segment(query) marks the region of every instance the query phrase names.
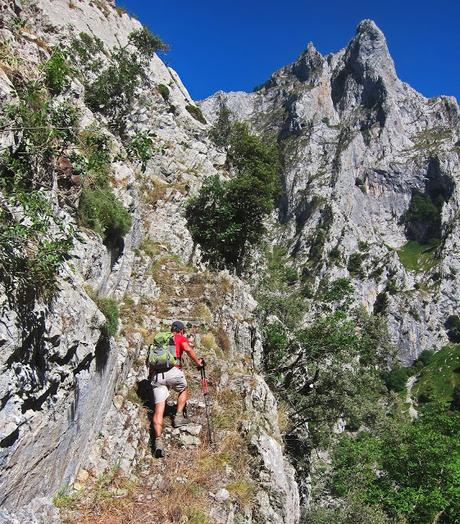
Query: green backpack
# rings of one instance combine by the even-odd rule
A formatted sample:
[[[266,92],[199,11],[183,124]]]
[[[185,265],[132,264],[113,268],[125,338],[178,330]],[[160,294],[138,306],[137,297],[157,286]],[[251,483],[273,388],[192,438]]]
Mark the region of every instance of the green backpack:
[[[155,335],[153,344],[149,345],[149,350],[148,361],[150,366],[154,371],[163,372],[170,370],[177,364],[176,353],[176,347],[173,335],[171,332],[160,332]]]

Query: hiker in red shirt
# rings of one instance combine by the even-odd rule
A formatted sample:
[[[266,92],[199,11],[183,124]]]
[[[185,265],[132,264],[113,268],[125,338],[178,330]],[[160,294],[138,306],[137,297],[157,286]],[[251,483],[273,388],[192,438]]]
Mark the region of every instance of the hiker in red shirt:
[[[150,370],[149,376],[153,381],[153,388],[155,407],[153,418],[153,422],[155,438],[155,457],[159,458],[164,457],[164,445],[161,436],[162,435],[164,411],[165,411],[166,401],[169,396],[169,388],[172,388],[179,393],[177,401],[177,409],[173,422],[174,428],[181,427],[189,422],[184,418],[183,412],[188,396],[188,389],[187,384],[181,364],[183,352],[187,353],[199,369],[203,364],[202,359],[198,359],[187,338],[184,334],[185,327],[183,323],[179,321],[172,322],[171,328],[176,350],[176,365],[167,371],[163,372],[157,372]]]

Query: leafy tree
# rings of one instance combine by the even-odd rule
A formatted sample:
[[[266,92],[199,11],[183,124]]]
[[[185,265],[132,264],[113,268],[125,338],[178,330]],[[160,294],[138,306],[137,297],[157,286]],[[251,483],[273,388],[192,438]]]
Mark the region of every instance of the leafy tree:
[[[277,193],[279,164],[278,151],[274,144],[264,142],[258,137],[250,133],[246,125],[236,123],[231,134],[229,150],[229,160],[237,175],[227,181],[220,181],[218,177],[212,177],[204,183],[198,195],[190,200],[186,212],[188,227],[195,242],[201,245],[205,258],[218,267],[228,265],[235,268],[238,272],[242,270],[248,248],[259,243],[265,230],[263,220],[274,207],[274,199]]]
[[[228,145],[229,139],[232,129],[232,124],[230,119],[231,113],[229,109],[223,104],[220,109],[218,118],[216,122],[212,128],[209,133],[211,138],[217,146],[223,147]]]
[[[373,425],[380,412],[377,401],[383,390],[378,370],[393,353],[385,326],[380,317],[371,317],[362,311],[353,312],[354,318],[349,318],[342,310],[332,314],[322,317],[307,327],[295,333],[296,344],[299,348],[292,359],[292,351],[288,359],[281,362],[271,362],[277,366],[272,371],[284,370],[285,377],[283,393],[292,405],[296,405],[297,409],[289,434],[294,434],[297,429],[307,422],[311,447],[327,446],[332,430],[338,419],[343,418],[350,429],[358,429],[361,424]],[[298,384],[296,388],[291,387],[292,383]]]
[[[169,46],[158,36],[153,33],[146,27],[142,27],[141,29],[131,32],[128,37],[128,41],[138,49],[141,54],[148,58],[149,58],[155,53],[159,51],[163,51],[164,52],[169,50]]]
[[[460,412],[446,412],[443,405],[433,404],[423,409],[419,418],[414,423],[404,422],[396,424],[388,420],[388,425],[375,435],[365,432],[361,433],[358,438],[343,436],[333,455],[333,473],[331,485],[333,492],[339,495],[355,492],[365,504],[377,505],[384,509],[388,516],[396,521],[404,519],[411,524],[438,522],[443,523],[460,523]]]
[[[407,380],[410,375],[410,369],[400,366],[398,366],[383,375],[383,379],[388,389],[396,392],[400,392],[404,390],[407,382]]]

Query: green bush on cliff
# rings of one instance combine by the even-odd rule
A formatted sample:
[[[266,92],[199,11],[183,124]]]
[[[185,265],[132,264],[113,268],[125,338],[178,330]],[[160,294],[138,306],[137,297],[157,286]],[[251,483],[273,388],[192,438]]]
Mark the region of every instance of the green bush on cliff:
[[[159,36],[153,33],[146,27],[142,27],[141,29],[133,31],[129,34],[128,41],[138,49],[140,53],[146,57],[146,58],[150,58],[153,54],[159,51],[168,51],[169,47]]]
[[[104,69],[99,59],[92,55],[95,49],[97,53],[103,53],[105,49],[99,49],[97,41],[91,38],[83,37],[80,33],[80,39],[73,42],[73,48],[80,63],[85,55],[90,55],[90,63],[95,63],[94,67],[89,64],[83,66],[98,73],[95,80],[86,84],[85,89],[85,101],[90,109],[106,116],[119,134],[124,134],[127,116],[131,110],[136,97],[136,92],[146,77],[149,60],[154,53],[160,50],[167,50],[167,45],[157,36],[151,33],[146,27],[130,33],[128,40],[137,50],[133,51],[128,46],[115,48],[109,56],[108,64]]]
[[[78,209],[80,222],[103,236],[106,243],[113,245],[128,232],[131,226],[131,217],[119,199],[115,196],[109,182],[110,165],[112,160],[110,138],[96,128],[92,126],[79,133],[78,140],[78,147],[79,153],[75,152],[70,158],[75,171],[81,176],[82,189]]]
[[[219,267],[227,265],[241,272],[248,248],[259,243],[265,230],[263,220],[274,209],[274,199],[277,194],[279,162],[277,146],[269,142],[265,142],[257,136],[250,133],[246,125],[234,124],[230,139],[229,160],[236,172],[236,176],[228,181],[222,181],[217,177],[210,177],[203,185],[198,195],[190,200],[186,212],[187,224],[195,242],[200,244],[206,259],[213,265]]]
[[[207,122],[200,108],[194,105],[188,105],[187,104],[186,109],[193,118],[203,124],[207,124]]]
[[[41,67],[45,77],[45,83],[49,90],[54,95],[59,94],[70,85],[70,77],[71,69],[67,62],[66,58],[62,51],[58,50],[55,50],[50,57]]]
[[[67,131],[54,128],[61,121],[63,104],[56,106],[49,90],[43,82],[37,81],[26,82],[22,79],[16,78],[15,83],[18,102],[1,108],[3,115],[15,132],[15,150],[4,151],[0,157],[0,188],[4,200],[0,214],[0,277],[4,284],[10,301],[15,308],[26,299],[33,304],[36,297],[49,298],[57,291],[57,275],[62,265],[69,257],[73,242],[74,229],[54,215],[50,194],[53,185],[54,161],[73,135],[73,127],[76,123],[76,112],[66,121]]]
[[[84,188],[81,195],[79,209],[81,219],[84,224],[103,236],[108,243],[112,242],[116,239],[124,236],[129,230],[131,226],[131,218],[128,212],[114,194],[108,186],[104,187]]]
[[[103,330],[108,337],[115,336],[118,329],[119,321],[119,308],[118,303],[114,298],[102,297],[90,286],[86,286],[85,289],[89,297],[94,301],[98,308],[103,314],[106,320]]]
[[[103,69],[95,80],[86,86],[85,95],[85,102],[92,111],[99,112],[106,116],[111,122],[118,132],[123,132],[125,127],[125,119],[131,107],[134,100],[136,90],[145,76],[144,65],[139,59],[137,54],[129,52],[127,49],[120,49],[113,52],[110,63],[107,68]]]

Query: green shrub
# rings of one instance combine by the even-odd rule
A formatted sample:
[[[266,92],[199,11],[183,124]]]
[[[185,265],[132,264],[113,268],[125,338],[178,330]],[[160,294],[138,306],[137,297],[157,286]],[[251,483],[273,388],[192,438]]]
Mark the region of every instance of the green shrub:
[[[110,64],[104,69],[100,73],[94,81],[86,86],[85,93],[85,102],[92,111],[99,112],[108,117],[118,131],[123,133],[125,124],[125,119],[131,108],[136,90],[140,85],[145,76],[144,65],[138,58],[136,54],[130,52],[125,49],[118,49],[112,55]]]
[[[375,301],[373,309],[373,314],[376,315],[381,314],[385,314],[387,310],[388,306],[388,296],[386,291],[383,291],[378,294]]]
[[[141,29],[131,32],[128,37],[128,41],[138,49],[140,53],[146,57],[151,57],[155,53],[159,51],[168,51],[169,47],[167,44],[162,41],[160,37],[154,34],[146,27],[142,27]]]
[[[415,191],[412,196],[409,208],[403,216],[402,220],[406,227],[406,235],[410,240],[414,240],[423,244],[435,241],[441,239],[441,211],[444,200],[439,200],[435,201],[428,195]]]
[[[222,147],[227,146],[229,141],[230,136],[232,129],[232,124],[230,118],[231,113],[229,109],[223,104],[220,109],[218,118],[209,133],[211,138],[217,146]]]
[[[119,320],[119,310],[117,302],[113,299],[110,298],[98,299],[98,306],[106,318],[106,322],[105,329],[108,336],[115,336],[118,328]]]
[[[84,186],[95,185],[106,185],[110,170],[111,158],[111,143],[109,137],[93,126],[85,129],[79,134],[78,141],[78,147],[81,154],[77,154],[71,155],[71,161],[75,168],[83,177]]]
[[[128,212],[114,195],[109,186],[105,187],[84,188],[80,197],[79,210],[81,219],[84,225],[91,228],[104,237],[106,242],[110,244],[114,243],[119,238],[125,235],[129,230],[131,226],[131,218]]]
[[[54,95],[59,94],[70,85],[70,77],[71,70],[62,51],[58,50],[54,50],[51,56],[41,67],[42,70],[45,76],[45,83],[49,90]]]
[[[320,294],[321,299],[327,302],[339,301],[344,299],[348,297],[353,293],[354,289],[349,278],[343,278],[339,278],[323,285]]]
[[[289,343],[285,332],[285,328],[279,322],[275,322],[266,326],[263,331],[264,339],[264,345],[267,361],[267,366],[271,368],[275,367],[281,363],[288,355],[288,349]]]
[[[369,245],[367,242],[363,241],[359,240],[361,241],[358,241],[358,247],[359,251],[364,252],[368,251],[369,249]]]
[[[100,296],[89,285],[86,289],[89,296],[96,304],[100,311],[104,314],[106,321],[104,328],[105,334],[110,337],[115,336],[118,329],[119,321],[119,308],[118,304],[116,300],[111,298],[104,298]]]
[[[452,315],[448,317],[445,323],[445,326],[447,330],[447,334],[450,341],[456,343],[460,343],[460,319],[458,315]]]
[[[399,289],[396,282],[393,278],[389,278],[386,283],[386,291],[392,295],[395,295],[397,292],[398,294]]]
[[[153,154],[153,141],[151,137],[146,133],[139,132],[134,135],[126,146],[126,150],[128,154],[128,157],[132,160],[138,160],[141,164],[141,171],[145,172],[148,161],[152,158]]]
[[[258,301],[260,308],[269,313],[276,316],[286,325],[293,330],[301,319],[305,312],[305,302],[304,297],[294,294],[265,293],[257,296]]]
[[[56,120],[60,118],[58,106],[53,105],[48,91],[41,82],[34,81],[26,83],[20,82],[15,86],[19,102],[4,107],[10,126],[17,128],[14,151],[4,151],[0,157],[0,189],[4,199],[0,212],[0,278],[4,284],[11,305],[18,310],[20,315],[24,314],[24,307],[34,307],[35,298],[50,299],[57,290],[57,276],[62,265],[69,257],[73,242],[74,229],[61,221],[52,210],[50,191],[53,185],[54,163],[56,157],[67,145],[74,131],[69,131],[69,136],[54,128]],[[13,212],[13,208],[22,210]],[[26,296],[27,305],[23,304]]]
[[[369,504],[384,511],[391,522],[406,522],[410,524],[439,522],[446,524],[456,522],[460,509],[460,500],[458,496],[458,483],[460,448],[459,434],[460,430],[460,412],[447,412],[440,403],[420,410],[419,417],[412,423],[393,419],[389,417],[374,435],[363,431],[356,439],[346,435],[341,436],[332,458],[333,472],[331,486],[333,494],[347,495],[354,494],[365,504]]]
[[[451,402],[454,388],[460,385],[460,346],[457,344],[452,344],[444,347],[428,356],[429,362],[421,366],[417,360],[418,375],[417,382],[414,384],[413,393],[416,397],[421,396],[425,399],[429,398],[445,404]]]
[[[419,356],[417,360],[418,361],[424,366],[426,366],[431,363],[435,354],[433,350],[424,350]]]
[[[364,277],[364,272],[362,268],[363,255],[358,252],[354,252],[350,257],[348,263],[347,268],[351,275],[355,276],[356,277]]]
[[[334,262],[340,262],[341,256],[340,251],[338,247],[334,247],[329,253],[329,259]]]
[[[188,105],[187,104],[186,109],[192,116],[196,120],[203,124],[207,124],[207,122],[200,108],[194,105]]]
[[[256,245],[260,242],[264,231],[263,219],[271,212],[274,206],[274,199],[278,190],[278,172],[279,166],[278,151],[275,145],[264,142],[255,135],[251,135],[246,125],[236,124],[233,129],[230,141],[231,145],[230,161],[237,173],[233,179],[222,183],[216,175],[205,181],[198,195],[189,201],[186,211],[187,224],[194,240],[201,245],[205,258],[218,267],[229,265],[241,272],[248,246]]]
[[[163,98],[166,102],[169,99],[170,91],[168,87],[164,84],[158,84],[157,87],[157,89],[159,93]]]
[[[53,104],[50,108],[50,120],[53,127],[54,125],[54,134],[56,138],[62,142],[63,148],[75,142],[76,140],[77,131],[80,112],[79,108],[73,105],[69,101],[65,101],[58,104]]]
[[[80,32],[78,36],[72,39],[69,51],[69,57],[78,68],[76,69],[83,71],[91,71],[98,74],[103,66],[102,59],[97,56],[101,54],[105,55],[106,53],[103,42],[98,37],[94,37],[84,32]]]
[[[403,367],[397,367],[389,372],[384,374],[383,377],[384,382],[388,389],[396,392],[400,392],[405,389],[408,377],[411,375],[411,371],[407,368]]]
[[[296,269],[290,266],[286,266],[283,270],[283,279],[287,284],[291,285],[295,283],[298,279],[298,274]]]

